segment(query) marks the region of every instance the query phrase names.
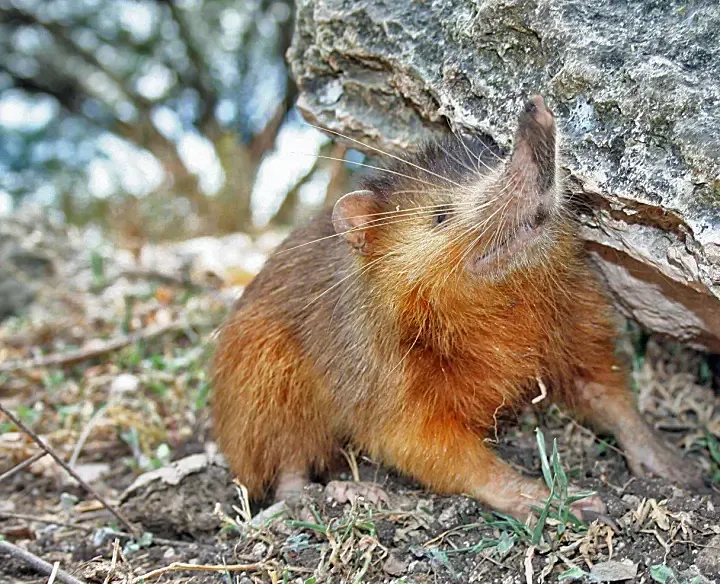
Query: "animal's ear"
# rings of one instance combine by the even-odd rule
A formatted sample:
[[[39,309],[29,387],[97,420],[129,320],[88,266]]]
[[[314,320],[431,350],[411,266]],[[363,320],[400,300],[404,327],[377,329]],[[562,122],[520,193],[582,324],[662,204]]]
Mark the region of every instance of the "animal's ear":
[[[361,255],[369,255],[374,238],[373,221],[377,219],[376,213],[381,212],[381,205],[377,195],[373,192],[368,190],[359,190],[347,194],[340,198],[335,204],[332,216],[333,225],[336,233],[343,236]]]

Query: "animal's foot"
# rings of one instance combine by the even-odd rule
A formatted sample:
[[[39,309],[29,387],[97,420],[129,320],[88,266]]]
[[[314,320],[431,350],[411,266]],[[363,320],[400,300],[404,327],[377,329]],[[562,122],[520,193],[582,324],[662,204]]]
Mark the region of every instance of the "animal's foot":
[[[521,521],[525,521],[529,515],[533,514],[538,515],[538,509],[542,509],[546,506],[549,493],[543,484],[539,482],[534,483],[535,492],[532,496],[528,496],[530,490],[529,485],[524,489],[522,497],[513,504],[506,503],[498,510],[507,512]],[[597,495],[591,495],[574,502],[570,506],[571,512],[578,518],[588,522],[607,514],[607,507],[601,498]],[[578,489],[571,488],[569,494],[572,495],[578,492]]]
[[[313,505],[313,495],[305,488],[311,485],[306,473],[287,471],[281,473],[277,480],[275,496],[276,504],[283,503],[286,511],[289,516],[298,520],[311,523],[318,521],[312,511]]]
[[[601,516],[605,516],[607,513],[607,507],[603,500],[597,495],[594,494],[574,502],[570,505],[570,509],[573,514],[579,518],[589,522]],[[571,489],[571,495],[574,493]]]
[[[384,489],[373,483],[344,481],[332,481],[327,484],[325,491],[326,496],[335,501],[342,504],[347,502],[354,503],[357,498],[361,497],[366,501],[376,505],[384,504],[387,507],[390,503],[390,497]]]
[[[304,487],[310,483],[306,472],[290,470],[280,472],[276,483],[275,496],[275,502],[285,501],[289,507],[296,507],[304,503]]]
[[[701,471],[691,461],[684,459],[673,449],[666,445],[656,433],[649,428],[644,428],[642,432],[637,432],[621,441],[625,451],[629,465],[633,473],[638,476],[657,476],[691,489],[703,488],[704,484]]]

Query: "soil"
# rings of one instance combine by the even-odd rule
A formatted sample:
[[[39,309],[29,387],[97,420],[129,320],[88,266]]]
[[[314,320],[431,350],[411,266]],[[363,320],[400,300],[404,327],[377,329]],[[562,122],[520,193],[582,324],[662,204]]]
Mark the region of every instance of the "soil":
[[[330,479],[352,480],[351,465],[342,457],[337,469],[308,488],[306,506],[264,516],[261,505],[249,505],[213,448],[209,431],[207,363],[213,332],[238,292],[203,281],[127,276],[108,260],[103,278],[73,276],[78,288],[49,286],[26,317],[0,324],[0,362],[68,351],[168,322],[186,323],[156,338],[64,365],[30,366],[0,374],[0,404],[16,413],[66,461],[76,452],[75,469],[137,528],[135,538],[88,492],[75,483],[47,456],[0,483],[0,536],[88,583],[168,582],[417,583],[516,583],[569,581],[682,582],[720,582],[720,404],[708,356],[628,330],[619,347],[628,357],[641,411],[666,438],[702,467],[708,485],[703,492],[688,492],[658,479],[634,478],[611,438],[596,436],[556,406],[531,408],[499,423],[497,450],[508,461],[530,475],[542,476],[536,429],[541,428],[549,454],[556,439],[559,459],[571,485],[596,492],[606,501],[609,514],[587,525],[575,525],[555,512],[538,528],[537,517],[526,526],[494,514],[470,497],[439,497],[357,453],[345,452],[362,480],[380,483],[391,497],[390,505],[378,508],[361,500],[340,505],[326,497],[322,484]],[[0,415],[0,475],[39,451],[37,445]],[[49,576],[0,551],[0,582],[46,583]],[[196,570],[168,568],[177,562],[193,564]],[[139,476],[144,483],[127,491]]]
[[[22,473],[2,485],[3,501],[14,501],[14,514],[43,516],[49,512],[83,528],[73,528],[25,519],[7,519],[1,524],[4,536],[51,562],[56,561],[86,582],[122,582],[175,562],[203,564],[258,564],[256,569],[234,575],[232,582],[495,582],[505,584],[527,582],[528,557],[532,567],[531,582],[556,582],[560,574],[576,567],[588,574],[598,567],[622,561],[635,568],[637,576],[627,582],[650,582],[660,566],[670,569],[679,582],[719,582],[720,496],[711,490],[702,493],[684,491],[657,479],[632,478],[621,454],[603,444],[573,424],[563,426],[558,411],[543,414],[546,439],[557,438],[561,459],[574,485],[600,494],[608,506],[610,516],[574,532],[558,533],[557,526],[547,526],[542,541],[534,547],[475,500],[461,496],[440,497],[427,492],[413,482],[361,457],[359,463],[360,479],[380,483],[390,495],[403,502],[397,508],[383,509],[362,502],[340,505],[327,499],[320,483],[308,488],[308,504],[318,526],[296,521],[290,512],[254,528],[241,515],[243,499],[227,470],[220,464],[210,464],[186,477],[177,485],[160,484],[134,492],[119,508],[144,531],[152,531],[155,540],[134,550],[127,537],[119,537],[120,546],[127,546],[111,570],[114,536],[95,528],[113,521],[109,514],[96,512],[92,519],[84,519],[85,513],[58,512],[58,484]],[[527,469],[538,469],[540,465],[534,429],[539,417],[530,411],[499,437],[498,449],[511,464]],[[227,571],[177,572],[161,575],[154,582],[229,582]],[[1,581],[37,583],[48,581],[12,558],[0,566]],[[128,468],[128,475],[113,477],[116,491],[133,476]],[[348,469],[322,479],[353,480]],[[65,489],[64,493],[88,499],[79,488]],[[598,581],[586,575],[577,581]],[[198,441],[195,449],[208,446]]]

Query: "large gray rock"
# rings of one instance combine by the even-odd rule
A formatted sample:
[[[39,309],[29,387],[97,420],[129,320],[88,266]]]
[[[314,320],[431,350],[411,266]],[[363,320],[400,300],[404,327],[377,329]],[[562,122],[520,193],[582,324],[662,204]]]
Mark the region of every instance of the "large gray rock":
[[[516,115],[524,98],[540,91],[555,110],[565,135],[564,151],[572,190],[592,211],[581,214],[585,239],[621,310],[652,330],[720,351],[720,35],[720,5],[714,0],[695,1],[583,2],[575,0],[520,1],[426,0],[298,0],[297,31],[288,57],[300,89],[299,106],[308,120],[386,150],[403,151],[431,134],[470,128],[484,133],[503,146],[511,145]]]

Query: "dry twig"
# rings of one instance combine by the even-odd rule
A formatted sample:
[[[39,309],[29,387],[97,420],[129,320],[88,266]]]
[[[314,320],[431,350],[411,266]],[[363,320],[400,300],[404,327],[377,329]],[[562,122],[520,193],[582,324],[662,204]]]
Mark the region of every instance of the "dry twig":
[[[74,523],[64,522],[53,517],[43,517],[20,513],[8,512],[0,511],[0,518],[7,519],[14,519],[60,526],[92,533],[92,528],[84,526]]]
[[[60,526],[81,531],[88,533],[94,532],[96,528],[77,523],[65,522],[58,519],[52,516],[47,516],[43,517],[29,514],[0,511],[0,519],[14,519]],[[212,544],[207,544],[194,541],[190,541],[153,537],[153,543],[158,545],[212,547]],[[122,539],[134,539],[138,536],[136,534],[113,530],[106,530],[106,535]]]
[[[83,447],[95,425],[100,421],[114,401],[112,396],[109,401],[95,412],[83,429],[75,446],[69,461],[69,466],[74,468],[76,464]]]
[[[187,322],[176,322],[165,325],[150,327],[137,332],[112,339],[98,346],[87,347],[58,354],[53,354],[32,359],[10,361],[0,364],[0,372],[9,372],[27,369],[69,365],[95,358],[121,349],[140,341],[147,340],[170,332],[184,330],[189,326]]]
[[[65,470],[88,492],[92,495],[130,532],[138,536],[137,531],[133,525],[116,509],[111,505],[72,469],[68,465],[53,449],[46,445],[38,435],[0,403],[0,411],[8,417],[16,426],[30,437]]]
[[[537,383],[540,390],[540,394],[531,400],[531,404],[536,404],[542,401],[546,398],[548,394],[547,389],[541,377],[536,376]]]
[[[53,565],[24,549],[4,540],[0,540],[0,554],[4,553],[22,561],[29,565],[39,573],[50,576],[55,572],[55,579],[64,584],[82,584],[84,583],[63,570],[56,569]]]
[[[36,462],[40,459],[47,455],[47,452],[42,451],[35,454],[31,457],[13,467],[7,471],[0,475],[0,482],[9,478],[20,471]]]
[[[116,567],[117,559],[120,548],[118,539],[115,539],[113,543],[113,551],[110,568],[106,577],[103,584],[109,584]]]
[[[52,571],[48,580],[47,584],[54,584],[57,574],[59,570],[59,565],[60,565],[59,561],[55,561],[57,562],[54,562]]]
[[[173,562],[167,566],[153,570],[133,579],[131,584],[136,584],[140,582],[154,578],[170,572],[181,571],[205,571],[228,572],[249,572],[261,570],[267,570],[270,566],[262,562],[250,564],[231,564],[227,565],[221,564],[212,565],[204,564],[192,564],[180,562]]]
[[[526,551],[524,561],[524,569],[526,584],[532,584],[534,579],[534,571],[532,563],[534,557],[535,547],[533,546],[529,546]]]

